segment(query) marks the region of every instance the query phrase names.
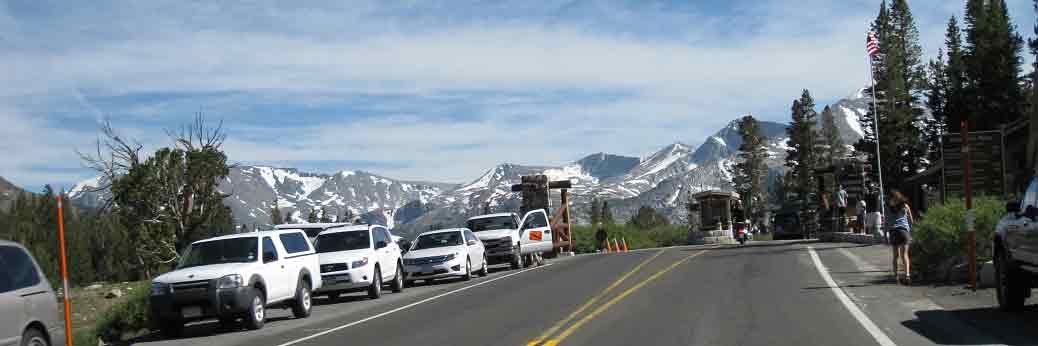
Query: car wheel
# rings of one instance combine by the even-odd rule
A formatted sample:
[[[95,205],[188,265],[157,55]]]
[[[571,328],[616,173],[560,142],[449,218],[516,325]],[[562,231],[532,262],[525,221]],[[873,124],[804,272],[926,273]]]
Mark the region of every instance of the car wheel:
[[[377,299],[381,297],[382,293],[382,282],[380,268],[376,267],[373,276],[372,283],[368,290],[368,297],[371,299]]]
[[[996,291],[997,301],[1000,309],[1004,311],[1016,311],[1023,307],[1026,297],[1028,286],[1021,276],[1020,270],[1013,265],[1009,259],[1006,251],[999,251],[995,259],[996,279]]]
[[[523,263],[523,256],[521,253],[521,246],[516,246],[513,253],[514,254],[510,264],[511,264],[511,269],[515,270],[523,268],[524,264]]]
[[[250,305],[249,310],[244,317],[244,323],[246,328],[250,330],[256,330],[260,329],[264,326],[266,315],[265,305],[266,303],[264,293],[258,289],[253,288],[253,298]]]
[[[488,276],[489,272],[488,267],[488,263],[485,255],[484,254],[482,267],[479,272],[479,276],[484,277]]]
[[[472,272],[471,259],[467,259],[462,278],[465,282],[471,280],[472,276]]]
[[[539,253],[534,255],[535,257],[537,267],[538,266],[544,265],[545,261],[543,256],[544,255]]]
[[[523,262],[523,267],[529,267],[534,264],[534,258],[532,254],[530,255],[525,255],[523,259],[524,263]]]
[[[42,332],[35,328],[29,328],[23,333],[22,337],[21,346],[49,346],[46,336]]]
[[[403,275],[402,270],[399,264],[397,266],[396,273],[394,277],[392,284],[391,282],[391,287],[394,293],[401,293],[404,288]]]
[[[183,322],[175,320],[167,320],[163,321],[159,321],[160,325],[159,330],[162,335],[168,338],[174,338],[182,336],[184,331],[184,326]]]
[[[295,318],[305,318],[310,316],[312,308],[312,293],[308,280],[301,280],[297,285],[297,290],[294,303],[293,301],[292,311]]]

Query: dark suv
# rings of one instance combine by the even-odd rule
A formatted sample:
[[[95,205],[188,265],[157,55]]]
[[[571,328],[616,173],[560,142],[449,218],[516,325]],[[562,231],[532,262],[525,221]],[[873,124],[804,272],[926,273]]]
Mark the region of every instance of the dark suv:
[[[997,296],[999,307],[1004,310],[1017,310],[1023,306],[1027,298],[1031,296],[1031,288],[1038,286],[1038,176],[1031,181],[1021,201],[1007,202],[1007,213],[998,223],[993,243],[996,273]]]

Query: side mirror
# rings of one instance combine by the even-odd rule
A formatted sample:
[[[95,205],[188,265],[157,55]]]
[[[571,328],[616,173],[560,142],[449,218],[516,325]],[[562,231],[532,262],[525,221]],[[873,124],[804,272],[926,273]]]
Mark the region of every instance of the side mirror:
[[[383,241],[378,241],[376,244],[376,249],[380,249],[384,248],[388,246],[387,242]]]
[[[477,241],[475,240],[469,240],[467,243],[468,246],[473,246],[477,244]]]
[[[277,255],[274,253],[269,252],[265,252],[263,255],[263,261],[264,263],[268,263],[273,262],[277,260]]]
[[[1006,203],[1006,212],[1015,214],[1020,212],[1020,203],[1017,201],[1011,201]]]

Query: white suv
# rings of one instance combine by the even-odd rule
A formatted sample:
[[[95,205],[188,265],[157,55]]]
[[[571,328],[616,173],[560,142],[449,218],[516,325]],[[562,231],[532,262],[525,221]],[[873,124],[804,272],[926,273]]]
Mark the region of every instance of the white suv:
[[[241,317],[247,329],[259,329],[265,324],[266,306],[291,308],[297,318],[309,317],[311,310],[311,290],[322,287],[317,257],[304,232],[300,230],[277,230],[224,236],[194,242],[185,251],[176,269],[153,279],[150,302],[153,315],[164,333],[170,336],[182,334],[184,323],[216,317],[223,324],[231,324]]]
[[[400,292],[404,289],[401,261],[401,250],[386,227],[379,225],[357,225],[334,228],[322,232],[316,237],[315,244],[319,256],[321,277],[325,285],[317,292],[335,300],[343,292],[367,291],[369,298],[377,299],[381,296],[383,283],[389,281],[393,292]]]

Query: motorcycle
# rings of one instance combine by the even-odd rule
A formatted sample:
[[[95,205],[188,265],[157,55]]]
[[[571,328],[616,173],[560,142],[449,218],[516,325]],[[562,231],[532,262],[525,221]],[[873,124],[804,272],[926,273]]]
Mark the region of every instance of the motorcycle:
[[[744,245],[749,239],[749,235],[747,225],[742,223],[737,223],[735,228],[736,228],[735,236],[736,240],[741,244],[739,245]]]

